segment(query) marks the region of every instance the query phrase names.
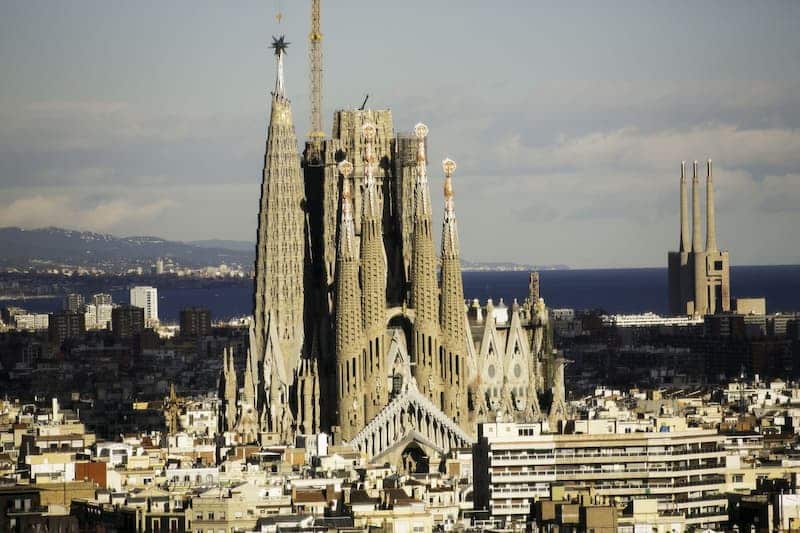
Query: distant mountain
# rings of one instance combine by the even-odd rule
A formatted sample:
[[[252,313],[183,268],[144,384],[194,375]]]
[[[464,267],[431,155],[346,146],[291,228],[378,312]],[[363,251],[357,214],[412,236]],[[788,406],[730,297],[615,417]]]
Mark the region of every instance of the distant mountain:
[[[217,248],[252,253],[255,248],[255,242],[249,241],[226,240],[220,239],[210,239],[206,240],[187,241],[187,244],[203,248]]]
[[[254,249],[245,251],[217,246],[201,246],[149,236],[119,237],[107,234],[71,230],[52,227],[30,230],[14,227],[0,228],[0,265],[20,267],[54,265],[117,268],[136,266],[150,266],[158,258],[171,259],[181,266],[198,267],[222,264],[236,264],[248,267],[254,263]]]
[[[159,258],[172,261],[183,267],[200,267],[223,264],[238,265],[248,269],[254,264],[255,246],[254,242],[214,239],[185,242],[171,241],[152,236],[117,237],[113,235],[51,227],[31,230],[14,227],[0,228],[0,266],[9,267],[53,266],[96,267],[117,271],[139,266],[149,268]],[[462,269],[466,271],[510,271],[568,269],[563,265],[546,265],[542,266],[503,262],[474,262],[462,259]]]

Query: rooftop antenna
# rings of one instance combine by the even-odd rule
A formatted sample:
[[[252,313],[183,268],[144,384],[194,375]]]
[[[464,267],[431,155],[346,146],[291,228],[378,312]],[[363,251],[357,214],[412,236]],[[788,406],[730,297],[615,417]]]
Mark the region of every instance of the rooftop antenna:
[[[363,111],[365,108],[367,101],[369,97],[369,93],[367,93],[364,100],[359,108],[360,111]]]

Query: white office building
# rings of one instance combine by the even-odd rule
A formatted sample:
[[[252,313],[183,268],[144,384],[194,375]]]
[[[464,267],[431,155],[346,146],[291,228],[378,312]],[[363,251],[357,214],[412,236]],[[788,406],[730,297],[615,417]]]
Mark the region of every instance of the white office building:
[[[473,454],[475,486],[475,509],[487,509],[493,518],[506,522],[530,521],[534,500],[552,497],[551,488],[556,484],[568,492],[587,490],[611,504],[623,506],[635,500],[653,500],[659,519],[680,522],[690,529],[720,528],[728,519],[728,501],[725,493],[728,468],[739,467],[739,460],[724,449],[724,437],[715,430],[689,429],[671,431],[669,427],[656,425],[648,432],[614,420],[575,421],[574,433],[551,434],[543,432],[541,424],[487,423],[479,425],[479,438]]]
[[[130,288],[130,301],[131,305],[144,309],[145,325],[150,326],[159,323],[158,312],[158,301],[157,290],[155,287],[143,286],[138,286]]]

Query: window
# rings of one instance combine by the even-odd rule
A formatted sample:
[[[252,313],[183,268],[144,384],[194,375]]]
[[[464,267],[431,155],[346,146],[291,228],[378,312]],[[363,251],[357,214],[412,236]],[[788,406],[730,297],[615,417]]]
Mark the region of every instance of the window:
[[[208,512],[207,515],[207,519],[210,520],[214,520],[214,512]]]
[[[742,483],[744,480],[744,475],[742,474],[734,474],[733,477],[733,482],[736,483]]]

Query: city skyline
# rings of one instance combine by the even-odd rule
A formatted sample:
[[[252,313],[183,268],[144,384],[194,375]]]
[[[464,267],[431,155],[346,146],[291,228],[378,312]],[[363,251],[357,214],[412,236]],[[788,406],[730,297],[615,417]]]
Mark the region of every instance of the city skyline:
[[[799,47],[794,33],[800,8],[790,4],[683,4],[667,7],[630,3],[603,10],[589,4],[569,9],[509,2],[505,10],[465,1],[456,18],[445,6],[408,3],[379,7],[362,1],[338,6],[323,2],[323,127],[328,135],[333,109],[359,106],[367,92],[373,110],[392,104],[398,130],[409,130],[420,119],[431,126],[430,159],[456,158],[463,255],[471,260],[499,260],[577,266],[663,266],[665,252],[677,245],[679,161],[714,158],[719,244],[732,252],[732,264],[797,263],[800,238],[790,230],[800,222]],[[124,235],[152,234],[171,239],[255,239],[261,143],[267,111],[263,102],[275,69],[268,44],[272,34],[285,33],[289,42],[286,73],[300,140],[308,134],[307,2],[283,3],[283,21],[275,22],[276,3],[246,3],[234,11],[201,4],[114,6],[84,1],[78,4],[8,5],[0,27],[0,67],[12,73],[0,99],[0,226],[63,226]],[[386,23],[405,30],[393,44],[385,40]],[[441,217],[440,186],[432,186],[434,217]],[[433,185],[443,179],[438,169],[430,176]]]

